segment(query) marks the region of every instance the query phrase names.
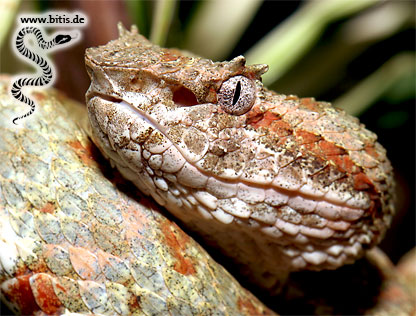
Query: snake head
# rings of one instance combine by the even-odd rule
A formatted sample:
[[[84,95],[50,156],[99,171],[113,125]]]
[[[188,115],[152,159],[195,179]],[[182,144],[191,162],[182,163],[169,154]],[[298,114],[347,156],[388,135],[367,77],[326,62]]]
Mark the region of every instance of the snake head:
[[[92,82],[86,96],[95,142],[125,177],[175,215],[190,228],[221,249],[251,275],[253,281],[264,287],[271,287],[289,271],[331,269],[353,262],[380,241],[390,223],[394,211],[392,168],[383,147],[376,141],[377,137],[354,118],[324,102],[278,94],[265,88],[261,82],[261,76],[268,68],[264,65],[246,66],[244,57],[240,56],[228,62],[217,62],[189,55],[175,49],[165,49],[151,44],[133,28],[130,32],[121,28],[120,38],[106,45],[86,50],[86,66]]]
[[[72,37],[70,35],[58,34],[55,38],[56,45],[57,44],[63,44],[68,42],[71,41]]]

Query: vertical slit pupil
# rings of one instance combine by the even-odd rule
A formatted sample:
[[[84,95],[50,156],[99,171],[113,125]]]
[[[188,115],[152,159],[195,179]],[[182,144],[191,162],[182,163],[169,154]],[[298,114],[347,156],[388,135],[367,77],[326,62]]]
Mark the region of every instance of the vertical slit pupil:
[[[240,96],[241,88],[241,84],[239,80],[236,85],[236,86],[233,99],[232,105],[235,105],[237,102]]]

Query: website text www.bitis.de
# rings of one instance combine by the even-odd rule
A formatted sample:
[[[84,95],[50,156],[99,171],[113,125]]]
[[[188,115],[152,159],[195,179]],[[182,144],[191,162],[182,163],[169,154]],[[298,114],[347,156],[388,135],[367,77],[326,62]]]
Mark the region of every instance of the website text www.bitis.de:
[[[52,14],[51,12],[41,15],[36,15],[28,14],[19,16],[20,23],[25,24],[33,24],[63,25],[67,24],[69,26],[77,25],[81,25],[87,23],[86,16],[81,13],[77,13],[71,14],[66,12],[59,13],[61,12],[54,12]]]

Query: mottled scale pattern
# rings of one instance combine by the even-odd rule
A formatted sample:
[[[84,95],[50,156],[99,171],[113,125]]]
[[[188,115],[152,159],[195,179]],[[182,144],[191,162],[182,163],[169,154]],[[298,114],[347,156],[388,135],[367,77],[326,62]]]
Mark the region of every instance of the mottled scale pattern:
[[[241,56],[229,62],[217,62],[197,57],[189,57],[174,49],[165,49],[151,44],[133,28],[130,32],[120,27],[120,38],[100,47],[86,49],[86,66],[92,82],[86,96],[94,140],[105,155],[120,172],[146,194],[150,195],[188,226],[232,258],[255,283],[267,288],[275,287],[290,271],[331,269],[353,262],[381,240],[394,214],[392,168],[383,147],[377,141],[377,136],[365,128],[358,120],[324,102],[283,95],[268,90],[261,84],[261,74],[268,70],[266,65],[245,66],[245,59]],[[244,76],[253,82],[255,98],[252,108],[244,115],[234,115],[224,112],[217,100],[221,84],[233,76]]]
[[[250,293],[244,289],[192,239],[159,212],[158,206],[140,194],[118,176],[112,176],[111,169],[99,164],[100,156],[86,134],[76,123],[86,119],[86,110],[53,90],[46,91],[32,90],[31,95],[39,105],[38,111],[19,128],[12,126],[11,119],[25,107],[7,95],[9,79],[1,76],[0,81],[0,294],[2,300],[17,314],[55,315],[59,314],[138,315],[236,315],[273,314]]]

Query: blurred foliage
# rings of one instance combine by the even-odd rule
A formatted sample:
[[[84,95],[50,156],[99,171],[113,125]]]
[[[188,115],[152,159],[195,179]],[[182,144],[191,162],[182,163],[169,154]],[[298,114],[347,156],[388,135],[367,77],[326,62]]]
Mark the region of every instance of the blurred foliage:
[[[253,63],[264,62],[270,66],[270,71],[264,77],[265,83],[269,84],[275,81],[304,55],[318,39],[328,24],[345,16],[349,16],[353,13],[361,11],[369,6],[374,6],[377,2],[373,0],[363,0],[359,1],[341,0],[333,1],[324,0],[306,2],[292,15],[271,31],[247,52],[248,61]]]
[[[16,13],[20,3],[20,0],[2,0],[0,3],[0,45],[1,47],[5,39],[11,26],[14,21]]]
[[[372,104],[378,99],[385,94],[390,96],[390,101],[395,102],[402,101],[409,97],[414,97],[414,92],[415,86],[412,87],[411,82],[414,82],[415,68],[415,54],[406,52],[396,55],[389,60],[373,73],[356,85],[356,86],[334,101],[334,105],[355,115],[361,114],[368,106]]]
[[[269,65],[269,70],[263,77],[264,83],[278,91],[303,95],[325,96],[326,92],[342,81],[350,63],[355,60],[367,49],[408,29],[414,28],[415,20],[414,1],[342,0],[329,0],[278,2],[271,3],[258,0],[221,0],[199,1],[158,0],[156,1],[124,1],[126,10],[132,22],[138,25],[142,33],[159,45],[177,46],[214,60],[231,59],[236,50],[246,56],[249,63],[265,63]],[[386,72],[363,73],[369,78],[361,77],[355,82],[356,87],[349,87],[352,91],[340,90],[338,95],[331,95],[331,99],[336,99],[335,104],[354,114],[362,113],[383,95],[402,100],[404,95],[411,98],[415,98],[415,86],[411,84],[396,84],[396,82],[414,82],[414,67],[411,61],[414,55],[402,60],[405,64],[395,66],[403,71],[396,71],[395,76],[388,78],[389,85],[365,84],[363,82],[383,82]],[[15,17],[19,0],[3,0],[0,4],[4,9],[0,11],[2,15],[0,33],[0,40],[4,38]],[[260,32],[245,53],[239,48],[244,47],[240,42],[254,36],[252,30],[265,23],[271,26],[266,31]],[[34,7],[40,11],[55,9],[54,1],[33,1]],[[289,15],[280,15],[279,10],[285,6],[292,8]],[[96,1],[96,7],[105,6],[108,1]],[[269,12],[261,11],[262,7],[267,7]],[[378,66],[390,63],[386,60]],[[363,92],[357,96],[360,87]],[[399,46],[396,53],[401,53]]]
[[[190,23],[186,30],[184,48],[197,54],[216,60],[226,58],[230,53],[240,38],[242,34],[254,17],[262,1],[256,0],[212,0],[210,1],[204,1],[199,7],[197,11],[192,15]]]
[[[160,0],[155,3],[155,7],[153,17],[149,39],[154,43],[162,46],[165,42],[175,11],[176,0]]]

